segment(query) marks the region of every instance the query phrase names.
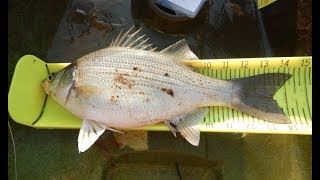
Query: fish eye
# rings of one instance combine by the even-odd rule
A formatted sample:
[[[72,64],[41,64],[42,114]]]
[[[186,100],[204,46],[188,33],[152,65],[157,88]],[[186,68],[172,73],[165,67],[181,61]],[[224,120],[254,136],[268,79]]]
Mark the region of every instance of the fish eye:
[[[53,75],[51,73],[48,77],[48,80],[51,81],[53,80]]]

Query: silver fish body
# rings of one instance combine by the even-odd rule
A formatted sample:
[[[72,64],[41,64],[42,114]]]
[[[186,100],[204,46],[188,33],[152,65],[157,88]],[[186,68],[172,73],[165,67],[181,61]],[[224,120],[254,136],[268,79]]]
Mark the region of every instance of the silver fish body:
[[[229,82],[215,79],[204,76],[187,69],[180,64],[159,53],[140,50],[131,49],[123,47],[110,47],[85,56],[77,61],[74,76],[75,82],[68,98],[64,105],[78,116],[87,119],[98,121],[112,127],[127,128],[145,126],[169,119],[175,116],[183,114],[199,107],[214,105],[225,105],[230,100],[232,91],[232,84]]]
[[[200,134],[198,126],[208,111],[205,106],[226,106],[237,109],[263,119],[278,123],[290,123],[289,119],[285,116],[272,97],[276,90],[281,87],[290,76],[286,74],[269,74],[227,81],[216,79],[199,74],[193,71],[181,61],[187,59],[197,59],[187,45],[186,41],[182,40],[158,52],[151,50],[145,50],[151,45],[145,45],[145,41],[137,44],[141,37],[134,38],[139,30],[129,35],[130,30],[124,34],[120,36],[108,47],[83,56],[62,70],[51,75],[43,81],[43,86],[46,92],[56,101],[76,115],[84,120],[78,139],[80,153],[88,149],[105,129],[119,131],[112,128],[134,128],[154,124],[162,121],[166,123],[175,136],[177,131],[193,145],[198,145]]]

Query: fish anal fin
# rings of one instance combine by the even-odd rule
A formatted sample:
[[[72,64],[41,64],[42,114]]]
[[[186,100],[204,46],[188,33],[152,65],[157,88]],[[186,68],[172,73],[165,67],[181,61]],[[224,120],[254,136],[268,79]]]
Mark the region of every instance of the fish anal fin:
[[[191,144],[195,146],[199,146],[200,136],[200,131],[199,126],[208,112],[208,108],[198,108],[184,115],[177,116],[169,120],[165,121],[165,123],[169,128],[175,137],[177,132],[182,136]]]

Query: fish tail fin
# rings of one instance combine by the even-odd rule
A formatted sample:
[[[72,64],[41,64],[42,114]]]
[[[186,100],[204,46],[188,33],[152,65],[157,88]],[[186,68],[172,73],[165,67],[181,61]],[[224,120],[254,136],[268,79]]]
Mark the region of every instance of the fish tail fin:
[[[278,73],[272,73],[268,74],[264,74],[243,78],[232,80],[236,91],[234,100],[231,105],[232,107],[241,111],[252,115],[258,118],[269,121],[275,123],[279,123],[283,124],[287,123],[291,123],[290,119],[286,116],[273,98],[278,89],[282,87],[284,84],[291,76],[290,74]]]

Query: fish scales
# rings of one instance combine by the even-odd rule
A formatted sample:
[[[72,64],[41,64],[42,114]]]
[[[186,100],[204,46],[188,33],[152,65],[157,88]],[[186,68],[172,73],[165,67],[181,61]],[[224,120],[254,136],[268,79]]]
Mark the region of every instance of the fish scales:
[[[204,77],[180,67],[176,63],[172,63],[167,57],[161,57],[161,59],[153,53],[154,58],[142,59],[146,57],[141,57],[141,59],[131,54],[137,53],[136,50],[132,50],[127,48],[120,48],[124,51],[128,51],[128,56],[121,56],[129,58],[124,60],[117,56],[113,57],[108,55],[108,62],[100,61],[87,61],[86,64],[83,64],[84,67],[91,71],[98,69],[103,73],[111,73],[120,68],[124,72],[130,73],[129,77],[134,67],[137,67],[139,72],[143,68],[142,72],[137,73],[137,76],[143,78],[143,74],[147,77],[158,75],[155,80],[159,79],[165,79],[165,82],[174,84],[184,86],[184,88],[196,89],[201,87],[204,88],[200,91],[207,90],[216,90],[218,91],[222,89],[218,87],[212,87],[211,83],[215,80],[211,78],[204,78]],[[164,76],[165,72],[169,74],[170,78]],[[110,49],[104,52],[108,54],[107,52],[114,50]],[[216,82],[217,85],[223,81]],[[191,86],[186,87],[186,84]],[[106,70],[108,67],[111,69]],[[98,59],[103,59],[102,57]]]
[[[147,52],[146,56],[138,50],[134,50],[126,48],[111,48],[104,51],[100,56],[92,55],[92,57],[85,57],[91,60],[83,61],[80,60],[77,64],[77,71],[79,75],[78,79],[80,83],[76,86],[93,86],[97,85],[104,89],[108,88],[108,91],[104,91],[104,95],[100,94],[99,99],[113,99],[117,103],[107,102],[101,104],[101,107],[110,106],[108,115],[110,124],[113,124],[111,117],[115,117],[115,123],[119,123],[119,121],[128,121],[133,118],[143,122],[147,118],[154,117],[155,122],[161,121],[161,119],[166,119],[172,116],[183,113],[184,109],[176,108],[179,106],[188,106],[187,110],[192,109],[203,104],[205,100],[212,100],[211,84],[214,79],[203,80],[203,77],[186,69],[171,61],[167,57],[158,55],[152,52]],[[128,84],[115,84],[114,79],[115,74],[121,74],[127,81],[133,83],[132,87],[127,86]],[[108,54],[108,61],[101,60],[104,53]],[[180,110],[170,115],[166,112],[173,109]],[[126,117],[122,116],[119,118],[118,113],[123,114],[127,113]],[[135,122],[131,127],[142,126]],[[173,94],[172,96],[165,90],[170,89]],[[87,72],[85,76],[81,76],[81,72]],[[112,51],[121,52],[123,54],[115,53]],[[169,78],[164,74],[168,73]],[[161,99],[164,101],[157,101]],[[131,112],[128,114],[130,108]],[[122,112],[115,112],[120,110]],[[140,54],[137,56],[134,54]]]

